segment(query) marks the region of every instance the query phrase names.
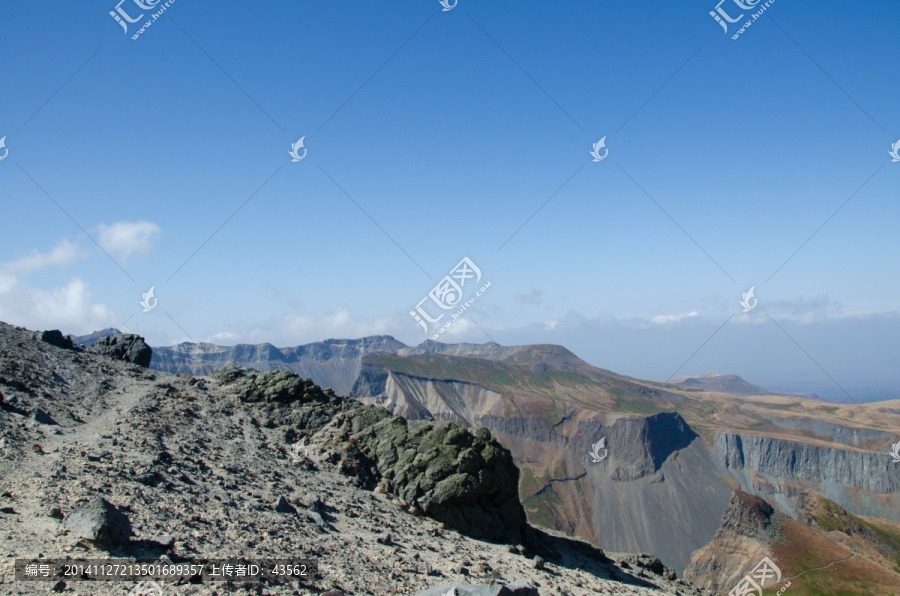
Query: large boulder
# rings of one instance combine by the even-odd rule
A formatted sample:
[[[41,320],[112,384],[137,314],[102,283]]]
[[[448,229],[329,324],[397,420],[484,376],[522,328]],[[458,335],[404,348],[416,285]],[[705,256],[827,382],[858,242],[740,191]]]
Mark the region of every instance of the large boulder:
[[[340,459],[338,470],[352,474],[369,461],[381,478],[380,489],[396,496],[407,505],[473,538],[516,544],[523,542],[526,525],[526,517],[518,495],[519,472],[509,451],[492,438],[486,429],[479,429],[475,434],[457,424],[448,422],[408,421],[400,416],[392,416],[382,408],[367,406],[337,416],[331,426],[331,439],[341,444],[337,452]]]
[[[141,336],[134,334],[123,334],[104,337],[85,348],[90,352],[133,363],[145,367],[149,367],[152,356],[152,349],[145,342]]]
[[[133,533],[131,524],[127,517],[113,505],[101,497],[94,497],[87,504],[80,507],[64,518],[63,525],[72,535],[94,542],[106,548],[116,544],[126,543]]]

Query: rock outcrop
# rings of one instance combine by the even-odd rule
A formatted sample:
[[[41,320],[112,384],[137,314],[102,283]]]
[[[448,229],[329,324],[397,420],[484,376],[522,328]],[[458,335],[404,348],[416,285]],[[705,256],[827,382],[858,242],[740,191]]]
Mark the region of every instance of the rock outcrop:
[[[518,470],[509,451],[492,438],[487,428],[473,433],[453,423],[410,422],[379,407],[365,406],[354,400],[335,396],[331,390],[322,390],[310,381],[286,371],[262,373],[253,370],[228,367],[213,374],[227,392],[248,403],[264,403],[274,408],[282,424],[287,424],[299,436],[322,432],[312,440],[324,453],[325,460],[335,465],[337,471],[355,478],[362,487],[374,488],[376,483],[386,492],[396,496],[405,504],[473,538],[514,543],[523,542],[526,524],[524,511],[518,498]]]
[[[144,367],[149,367],[152,357],[152,349],[145,342],[141,336],[133,334],[119,334],[121,335],[107,336],[102,338],[87,346],[86,350],[93,353],[128,362]]]

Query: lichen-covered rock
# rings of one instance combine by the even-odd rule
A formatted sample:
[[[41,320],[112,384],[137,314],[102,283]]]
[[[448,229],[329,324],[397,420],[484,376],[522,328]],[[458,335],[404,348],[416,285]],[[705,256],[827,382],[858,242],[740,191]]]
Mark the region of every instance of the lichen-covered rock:
[[[90,352],[133,363],[143,367],[149,367],[152,357],[152,349],[145,342],[141,336],[133,334],[123,334],[119,335],[103,337],[85,349]]]
[[[425,514],[470,536],[500,542],[522,543],[526,525],[525,514],[518,497],[519,472],[509,451],[494,440],[487,428],[473,432],[452,423],[411,422],[380,407],[364,406],[355,400],[337,396],[329,389],[323,389],[291,372],[281,371],[262,373],[249,369],[227,367],[212,374],[226,391],[246,403],[265,404],[267,417],[273,424],[290,426],[291,436],[306,435],[325,452],[324,460],[342,474],[354,478],[357,485],[370,489],[378,488],[397,497],[414,511]]]
[[[443,422],[408,421],[400,416],[392,416],[382,408],[367,405],[337,419],[330,425],[332,443],[340,444],[338,468],[345,474],[360,477],[360,470],[375,469],[381,478],[379,486],[383,491],[395,495],[413,510],[421,512],[471,537],[500,542],[518,543],[524,539],[525,515],[517,495],[519,472],[509,451],[492,439],[486,431],[471,432],[453,423]]]

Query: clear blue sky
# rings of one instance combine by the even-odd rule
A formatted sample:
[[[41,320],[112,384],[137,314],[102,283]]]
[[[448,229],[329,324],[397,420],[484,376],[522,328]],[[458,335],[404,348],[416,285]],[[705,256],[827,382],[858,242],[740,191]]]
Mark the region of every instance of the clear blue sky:
[[[858,400],[900,395],[898,193],[900,167],[887,154],[900,137],[900,7],[894,2],[798,4],[777,0],[735,41],[709,15],[716,2],[460,2],[449,12],[435,1],[372,3],[329,2],[203,3],[178,0],[135,41],[109,15],[116,1],[41,7],[19,1],[1,5],[0,32],[8,56],[1,65],[0,132],[10,153],[0,164],[0,197],[4,223],[0,246],[0,319],[34,328],[57,327],[74,334],[112,325],[143,334],[156,346],[185,340],[287,344],[386,333],[414,345],[426,337],[408,313],[465,255],[478,264],[491,287],[441,340],[512,343],[562,343],[595,365],[661,381],[674,373],[737,372],[756,382],[843,397],[842,387]],[[744,314],[738,301],[754,285],[759,308]],[[603,135],[610,154],[596,164],[587,153]],[[145,314],[137,302],[152,285],[159,305]],[[304,135],[307,158],[293,164],[287,152]],[[124,0],[126,14],[153,13]],[[728,0],[721,6],[733,17],[743,12]]]

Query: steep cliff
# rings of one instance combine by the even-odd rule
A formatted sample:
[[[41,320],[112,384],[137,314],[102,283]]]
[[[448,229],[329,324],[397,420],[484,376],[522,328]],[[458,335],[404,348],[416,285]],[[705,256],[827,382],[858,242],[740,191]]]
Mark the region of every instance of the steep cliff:
[[[396,352],[407,346],[389,336],[375,336],[354,340],[331,340],[287,348],[277,348],[270,344],[222,346],[206,343],[183,343],[176,346],[154,348],[151,368],[165,372],[181,374],[205,375],[229,365],[250,367],[261,371],[282,370],[294,372],[301,376],[314,379],[320,386],[333,388],[339,395],[348,395],[360,372],[362,359],[365,355],[376,352]]]
[[[782,510],[796,516],[798,503],[789,485],[798,481],[805,487],[820,493],[856,514],[895,520],[900,520],[900,475],[895,462],[886,454],[861,451],[845,448],[831,447],[767,437],[724,433],[718,436],[715,445],[715,456],[728,474],[740,482],[745,489],[775,501]]]

